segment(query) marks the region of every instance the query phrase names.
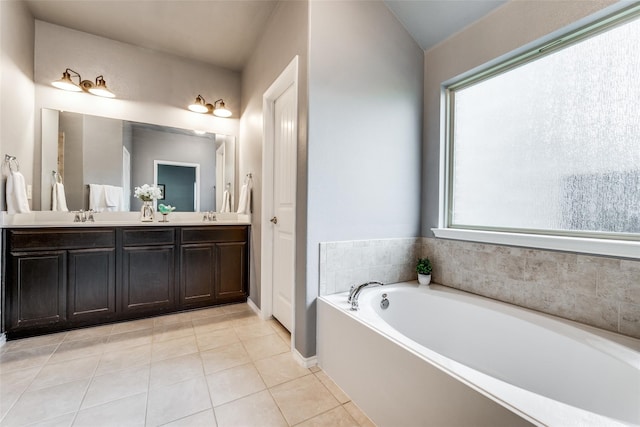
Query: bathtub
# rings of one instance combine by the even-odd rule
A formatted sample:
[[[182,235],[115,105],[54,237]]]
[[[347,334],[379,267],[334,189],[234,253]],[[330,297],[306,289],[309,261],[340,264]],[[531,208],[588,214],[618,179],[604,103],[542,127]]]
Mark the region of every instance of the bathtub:
[[[318,302],[318,364],[370,417],[378,426],[507,426],[530,425],[569,426],[640,426],[640,341],[437,285],[419,288],[412,282],[365,289],[360,296],[358,312],[348,310],[347,293],[319,297]],[[380,305],[383,293],[387,294],[389,305],[385,311]]]

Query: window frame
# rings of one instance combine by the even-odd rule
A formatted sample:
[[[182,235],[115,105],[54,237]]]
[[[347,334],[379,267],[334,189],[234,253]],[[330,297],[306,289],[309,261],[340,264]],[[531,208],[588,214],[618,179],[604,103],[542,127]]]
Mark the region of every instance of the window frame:
[[[435,236],[441,238],[508,245],[602,255],[617,256],[634,259],[640,259],[640,235],[635,234],[604,232],[527,229],[456,225],[452,225],[453,175],[453,148],[454,104],[456,91],[476,84],[538,59],[598,34],[640,17],[640,3],[636,3],[546,41],[522,52],[510,55],[506,59],[471,72],[442,85],[441,119],[440,200],[439,227],[431,229]]]

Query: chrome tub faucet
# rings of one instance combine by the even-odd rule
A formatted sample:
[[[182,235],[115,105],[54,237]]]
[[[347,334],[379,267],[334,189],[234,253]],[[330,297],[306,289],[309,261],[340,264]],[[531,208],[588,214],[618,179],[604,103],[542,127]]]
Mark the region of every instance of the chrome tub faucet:
[[[370,281],[372,282],[367,282],[359,285],[355,285],[351,286],[349,294],[348,301],[351,305],[350,310],[354,311],[358,311],[358,300],[360,293],[364,288],[368,287],[379,286],[383,286],[384,284],[380,282],[374,281]]]

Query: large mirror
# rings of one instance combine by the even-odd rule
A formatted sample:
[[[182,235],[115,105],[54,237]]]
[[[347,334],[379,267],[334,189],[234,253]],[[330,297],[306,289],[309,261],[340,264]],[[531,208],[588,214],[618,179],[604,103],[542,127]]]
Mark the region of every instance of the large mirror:
[[[42,177],[41,210],[60,210],[59,198],[51,195],[56,183],[62,183],[68,210],[76,210],[93,208],[99,211],[136,211],[141,209],[141,201],[134,197],[134,188],[144,184],[157,185],[163,190],[163,198],[157,202],[175,206],[177,211],[220,211],[224,205],[234,206],[236,155],[235,136],[215,134],[48,109],[42,109]],[[228,196],[228,204],[222,203]]]

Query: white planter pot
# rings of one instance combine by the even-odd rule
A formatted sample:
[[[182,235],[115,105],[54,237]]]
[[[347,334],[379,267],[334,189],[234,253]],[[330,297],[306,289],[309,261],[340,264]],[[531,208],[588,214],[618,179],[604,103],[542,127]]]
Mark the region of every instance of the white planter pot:
[[[418,274],[418,281],[420,285],[429,285],[431,280],[431,275]]]

